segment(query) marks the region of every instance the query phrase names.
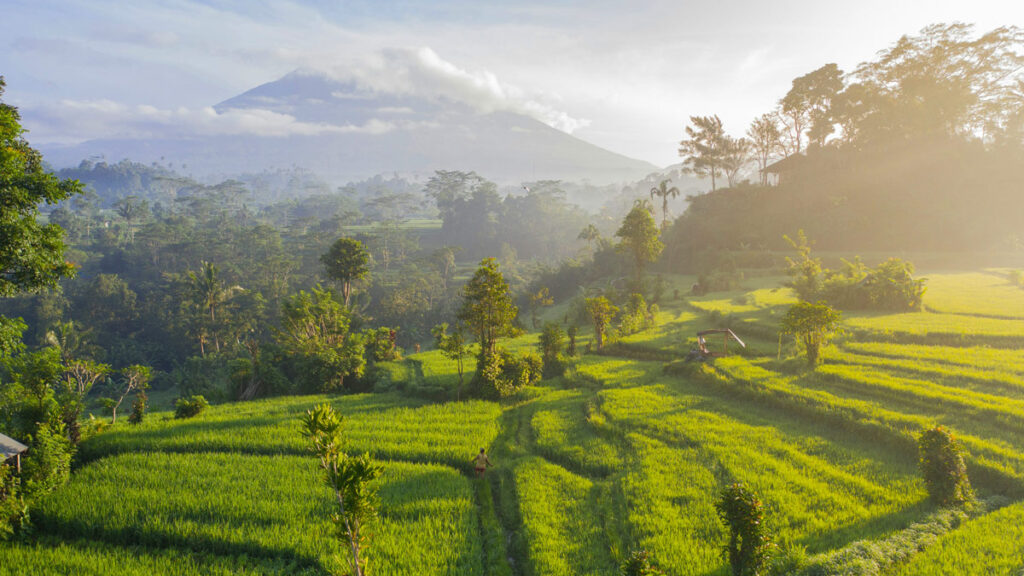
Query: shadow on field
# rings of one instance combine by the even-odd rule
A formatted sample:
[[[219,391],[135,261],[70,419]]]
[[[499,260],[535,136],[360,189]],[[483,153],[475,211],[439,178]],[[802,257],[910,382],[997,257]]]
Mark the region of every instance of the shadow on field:
[[[186,555],[212,555],[242,559],[247,558],[274,563],[274,569],[289,573],[316,574],[330,574],[329,570],[318,558],[297,554],[285,547],[277,548],[268,548],[255,543],[231,542],[207,536],[183,536],[140,529],[105,529],[81,522],[59,521],[53,518],[43,516],[32,518],[38,529],[52,535],[59,535],[69,540],[84,539],[94,543],[103,542],[119,547],[140,546],[178,551]]]
[[[899,530],[905,529],[913,523],[919,521],[937,509],[929,501],[925,500],[891,514],[875,517],[864,521],[846,525],[826,534],[808,536],[798,541],[801,545],[806,545],[808,553],[815,554],[846,547],[859,540],[876,540]]]

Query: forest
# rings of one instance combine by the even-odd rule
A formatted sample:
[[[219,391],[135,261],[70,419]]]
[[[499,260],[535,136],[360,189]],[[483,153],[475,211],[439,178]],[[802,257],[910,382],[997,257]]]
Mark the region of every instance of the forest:
[[[439,169],[422,179],[396,174],[336,185],[298,167],[204,183],[181,166],[91,159],[54,171],[26,139],[17,108],[0,102],[0,433],[25,445],[17,464],[0,462],[0,574],[101,573],[115,562],[119,573],[234,574],[1017,574],[1024,565],[1024,553],[1000,544],[1024,539],[1024,456],[1019,449],[1024,423],[1024,201],[1024,31],[1009,26],[978,34],[968,25],[948,23],[907,35],[848,73],[830,63],[792,80],[792,88],[740,138],[728,135],[717,115],[694,115],[680,132],[679,164],[635,182],[611,187],[551,180],[498,183],[472,171]],[[496,468],[483,474],[470,460],[483,446]]]

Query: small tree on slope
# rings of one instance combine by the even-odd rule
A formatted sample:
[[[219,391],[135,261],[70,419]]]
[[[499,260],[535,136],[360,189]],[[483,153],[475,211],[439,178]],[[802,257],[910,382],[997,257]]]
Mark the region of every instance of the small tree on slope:
[[[374,482],[383,472],[383,467],[372,462],[368,454],[352,457],[342,451],[342,419],[329,404],[321,404],[306,412],[302,419],[302,433],[311,443],[310,449],[319,459],[325,483],[334,492],[339,511],[331,516],[340,538],[348,547],[351,554],[349,564],[351,576],[366,576],[366,561],[362,554],[367,537],[363,529],[377,514],[377,489]]]

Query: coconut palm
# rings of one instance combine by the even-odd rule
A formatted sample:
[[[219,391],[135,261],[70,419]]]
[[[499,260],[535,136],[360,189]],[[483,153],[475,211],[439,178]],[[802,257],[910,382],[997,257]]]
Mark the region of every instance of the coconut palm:
[[[674,186],[670,188],[667,186],[671,183],[671,179],[661,180],[659,186],[651,188],[650,193],[652,201],[656,197],[661,197],[663,206],[663,220],[661,226],[663,230],[667,225],[668,203],[669,197],[675,197],[679,196],[680,192],[678,188]]]

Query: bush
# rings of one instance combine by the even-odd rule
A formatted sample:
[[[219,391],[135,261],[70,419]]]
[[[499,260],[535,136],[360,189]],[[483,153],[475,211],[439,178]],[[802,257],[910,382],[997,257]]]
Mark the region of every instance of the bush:
[[[180,398],[175,401],[175,419],[181,419],[195,417],[204,411],[209,405],[208,401],[201,395],[194,395],[187,398]]]
[[[932,500],[943,506],[962,504],[973,499],[973,495],[967,475],[966,467],[960,445],[949,431],[940,426],[923,432],[919,439],[919,466],[927,489]]]
[[[22,496],[20,486],[20,479],[14,474],[13,467],[0,463],[0,541],[6,540],[16,533],[27,522],[28,516],[27,507]]]
[[[144,391],[138,391],[132,405],[132,410],[129,416],[129,423],[135,425],[140,424],[143,422],[147,408],[147,404],[148,398]]]
[[[519,390],[528,385],[538,382],[542,377],[544,365],[542,358],[534,352],[526,352],[516,355],[504,350],[500,350],[495,354],[486,356],[478,361],[478,368],[472,384],[480,396],[490,398],[504,398],[512,395]]]
[[[620,571],[621,576],[662,576],[666,573],[655,565],[651,563],[650,554],[645,550],[633,550],[621,566]]]
[[[566,368],[566,363],[562,353],[564,346],[565,334],[557,323],[546,323],[542,331],[539,340],[539,345],[543,363],[543,367],[542,371],[545,378],[554,378],[564,375]]]
[[[648,306],[643,296],[638,293],[632,293],[619,322],[619,334],[623,336],[629,335],[656,326],[655,315],[659,309],[656,305]]]
[[[42,425],[29,442],[30,448],[23,460],[21,480],[26,498],[32,500],[51,491],[66,482],[70,476],[71,464],[74,448],[66,437],[62,429],[55,429],[49,425]]]
[[[723,554],[731,565],[733,576],[756,576],[762,572],[770,558],[772,544],[765,527],[763,505],[757,496],[742,484],[733,484],[723,490],[719,499],[715,506],[720,518],[727,527],[730,539],[724,548]]]

